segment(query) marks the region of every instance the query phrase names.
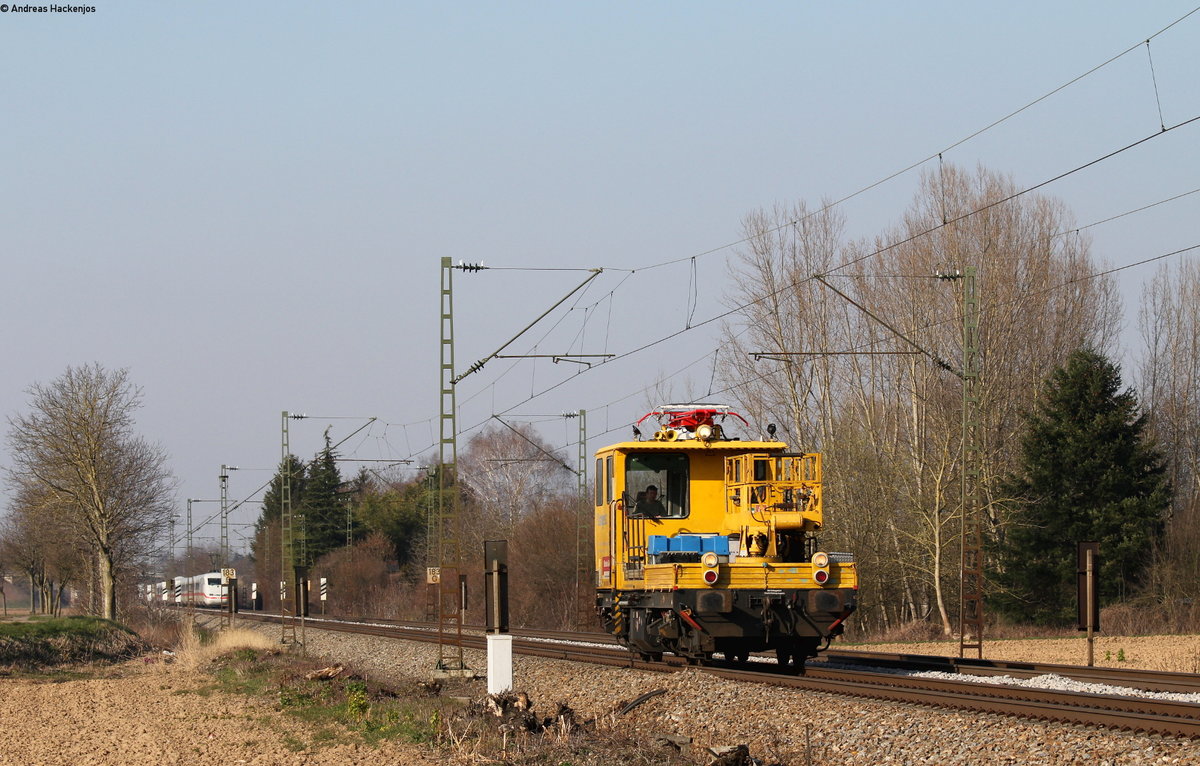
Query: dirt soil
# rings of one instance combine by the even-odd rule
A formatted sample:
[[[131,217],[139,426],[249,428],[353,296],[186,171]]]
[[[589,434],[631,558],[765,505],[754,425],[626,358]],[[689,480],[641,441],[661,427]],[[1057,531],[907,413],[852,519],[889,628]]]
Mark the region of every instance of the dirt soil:
[[[43,678],[0,678],[0,717],[4,733],[0,753],[0,765],[67,764],[77,765],[106,764],[134,766],[240,764],[299,764],[310,765],[403,763],[420,765],[443,763],[432,752],[417,747],[388,744],[378,748],[349,744],[324,744],[319,748],[312,748],[313,729],[277,710],[268,701],[208,691],[212,678],[197,670],[139,660],[107,668],[94,677],[78,680]]]

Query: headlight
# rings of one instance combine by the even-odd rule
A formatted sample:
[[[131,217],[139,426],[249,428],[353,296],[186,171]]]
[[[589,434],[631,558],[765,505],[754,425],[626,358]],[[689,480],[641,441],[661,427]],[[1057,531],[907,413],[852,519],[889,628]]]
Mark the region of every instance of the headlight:
[[[828,554],[824,552],[817,552],[812,555],[811,562],[815,567],[822,568],[827,567],[830,562],[830,558]]]

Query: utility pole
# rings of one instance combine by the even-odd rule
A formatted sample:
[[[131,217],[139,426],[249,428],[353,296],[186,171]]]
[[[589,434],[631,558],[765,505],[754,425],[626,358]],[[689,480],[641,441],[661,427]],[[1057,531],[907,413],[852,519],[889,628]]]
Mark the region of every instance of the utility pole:
[[[574,590],[574,605],[576,628],[581,629],[587,625],[586,602],[582,597],[583,583],[591,567],[585,555],[584,537],[591,529],[589,514],[587,471],[590,457],[587,448],[586,410],[581,409],[576,412],[562,414],[566,418],[578,418],[579,423],[577,461],[577,500],[578,504],[576,530],[576,566]]]
[[[566,417],[578,416],[579,421],[578,446],[577,492],[581,500],[587,497],[587,470],[589,458],[587,446],[587,433],[586,410],[580,409],[575,414],[567,413]]]
[[[168,557],[165,569],[165,576],[167,580],[172,580],[175,566],[174,558],[175,552],[175,526],[176,516],[173,510],[169,520],[169,534]]]
[[[453,535],[452,525],[447,523],[449,517],[457,519],[458,491],[454,492],[448,508],[444,492],[449,486],[457,484],[456,468],[457,458],[456,397],[454,367],[453,288],[453,267],[451,257],[442,257],[441,284],[440,400],[439,477],[436,532],[437,542],[436,552],[438,565],[444,565],[449,548],[458,546],[448,544],[448,535]]]
[[[281,463],[280,478],[281,528],[280,591],[281,644],[298,643],[303,646],[305,637],[303,608],[294,608],[294,604],[303,604],[303,594],[298,591],[303,585],[297,576],[297,546],[303,556],[304,527],[302,514],[297,520],[292,503],[292,472],[289,424],[290,420],[305,418],[300,414],[292,414],[285,410],[281,415]]]
[[[186,573],[192,568],[193,548],[193,499],[189,498],[187,502],[186,535],[186,557],[184,571]],[[189,618],[194,620],[194,616],[191,603],[193,600],[189,594],[188,603]],[[172,592],[170,595],[170,603],[175,603],[175,594],[174,590],[180,586],[177,584],[172,584]],[[190,577],[190,574],[185,574],[186,577]]]
[[[220,484],[221,521],[220,538],[220,560],[222,567],[229,566],[228,509],[228,472],[238,470],[238,466],[229,466],[222,464],[220,468],[219,480]]]
[[[913,348],[930,358],[934,363],[960,378],[962,382],[962,412],[961,525],[960,598],[959,621],[959,653],[962,658],[967,650],[973,650],[982,658],[984,615],[983,582],[982,508],[980,503],[981,457],[980,433],[981,429],[979,315],[976,266],[967,266],[961,271],[936,274],[942,280],[962,280],[962,365],[959,371],[950,364],[903,334],[896,328],[826,281],[822,275],[814,275],[815,279],[875,320]]]
[[[193,574],[186,574],[189,569],[194,567],[193,560],[193,503],[217,502],[216,500],[187,498],[187,503],[186,558],[184,569],[186,577],[193,577]],[[189,588],[189,596],[185,599],[188,605],[189,612],[194,620],[194,588]],[[174,592],[170,599],[174,600]]]
[[[461,638],[463,603],[447,603],[446,592],[452,592],[451,600],[459,594],[458,577],[462,562],[459,529],[459,491],[457,479],[457,439],[455,377],[453,313],[453,266],[451,257],[442,257],[441,262],[440,320],[440,418],[438,486],[436,505],[437,522],[428,527],[436,536],[436,564],[427,565],[427,584],[437,612],[439,647],[438,672],[448,675],[465,675],[469,673],[464,659]],[[451,645],[448,634],[452,622],[456,639]],[[461,265],[462,271],[475,270],[474,266]],[[447,489],[451,490],[450,499],[445,498]]]
[[[185,570],[192,566],[192,560],[193,548],[192,544],[193,538],[193,499],[187,498],[187,504],[186,527],[186,549]]]
[[[427,516],[427,533],[436,538],[430,549],[430,560],[436,551],[437,562],[427,561],[427,580],[430,596],[426,609],[432,613],[436,604],[439,627],[439,669],[444,673],[466,675],[468,671],[463,660],[461,639],[462,613],[465,608],[465,586],[459,579],[462,561],[457,462],[456,385],[463,379],[480,370],[492,359],[537,357],[542,355],[503,355],[504,351],[543,319],[599,276],[604,270],[597,268],[585,270],[590,273],[584,280],[492,353],[476,361],[460,374],[455,375],[453,309],[453,269],[475,273],[487,268],[482,263],[453,265],[451,257],[442,257],[441,262],[440,293],[440,421],[438,480],[438,494],[436,503],[431,504],[431,514],[436,508],[436,520]],[[612,354],[561,354],[552,356],[554,362],[565,361],[590,365],[583,357],[612,358]],[[455,657],[448,657],[445,640],[446,628],[455,620],[459,639],[455,644]],[[457,589],[458,607],[447,612],[445,593]],[[446,491],[452,488],[451,497],[446,499]]]
[[[963,457],[961,498],[962,512],[960,621],[960,657],[964,657],[967,650],[974,650],[977,657],[982,657],[984,611],[983,600],[983,559],[981,486],[981,426],[979,328],[979,314],[976,267],[970,266],[965,268],[961,277],[963,314],[962,343],[962,379],[963,383],[962,422]]]

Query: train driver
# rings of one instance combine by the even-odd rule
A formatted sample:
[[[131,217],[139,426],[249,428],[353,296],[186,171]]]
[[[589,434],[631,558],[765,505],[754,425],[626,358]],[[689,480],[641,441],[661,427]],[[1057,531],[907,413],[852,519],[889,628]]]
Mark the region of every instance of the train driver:
[[[645,491],[645,497],[639,500],[635,508],[635,512],[639,515],[654,518],[660,517],[666,515],[666,510],[663,504],[658,498],[658,491],[656,485],[648,485]]]

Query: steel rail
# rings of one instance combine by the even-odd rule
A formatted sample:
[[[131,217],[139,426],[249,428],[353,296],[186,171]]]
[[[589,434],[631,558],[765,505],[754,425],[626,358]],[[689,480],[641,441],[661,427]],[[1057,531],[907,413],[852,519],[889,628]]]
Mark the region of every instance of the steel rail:
[[[1096,726],[1109,729],[1200,739],[1200,704],[1118,695],[1101,695],[996,684],[905,676],[892,673],[810,665],[802,676],[737,667],[688,665],[683,659],[670,657],[664,662],[642,662],[624,649],[547,642],[528,637],[518,637],[513,648],[517,654],[552,659],[624,667],[655,672],[673,672],[689,668],[720,678],[826,693],[1010,716],[1027,719]],[[398,639],[437,642],[437,633],[427,629],[311,618],[311,629],[326,629]],[[463,647],[484,651],[487,642],[483,634],[463,634]],[[241,617],[266,621],[273,618],[242,613]]]
[[[808,668],[819,667],[822,661],[851,665],[883,667],[917,671],[923,670],[981,676],[1006,676],[1023,679],[1052,674],[1085,683],[1130,687],[1146,691],[1188,693],[1200,693],[1200,674],[1195,673],[1104,667],[1092,667],[1053,663],[967,658],[951,656],[892,653],[838,649],[823,652],[818,660],[809,664]],[[511,632],[515,637],[619,645],[611,634],[596,632],[577,632],[550,630],[516,629]],[[427,623],[394,621],[398,624],[417,626]],[[471,626],[473,630],[483,631],[481,626]]]
[[[1093,667],[1060,664],[892,653],[834,650],[822,653],[822,658],[827,662],[897,668],[909,670],[926,670],[984,676],[1006,675],[1016,678],[1030,678],[1042,675],[1055,674],[1085,683],[1127,686],[1150,691],[1189,693],[1200,693],[1200,675],[1192,673],[1125,668]]]

